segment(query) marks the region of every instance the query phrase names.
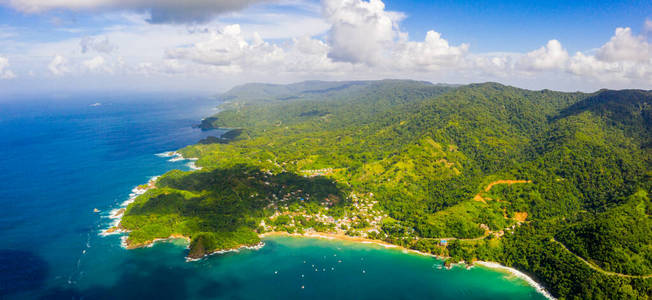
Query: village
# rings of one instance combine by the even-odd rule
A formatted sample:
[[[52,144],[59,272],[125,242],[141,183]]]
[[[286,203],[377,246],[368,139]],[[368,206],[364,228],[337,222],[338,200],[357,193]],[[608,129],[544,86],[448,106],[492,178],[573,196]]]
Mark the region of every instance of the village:
[[[308,202],[310,195],[304,195],[300,189],[286,194],[281,197],[273,195],[274,201],[268,205],[268,209],[274,209],[273,215],[261,221],[259,229],[259,233],[271,232],[306,233],[319,232],[337,234],[367,238],[378,238],[382,232],[381,227],[384,221],[390,217],[377,207],[378,202],[373,199],[373,193],[359,194],[352,192],[346,200],[350,205],[334,207],[335,203],[330,197],[318,204]],[[293,196],[299,200],[288,205]]]

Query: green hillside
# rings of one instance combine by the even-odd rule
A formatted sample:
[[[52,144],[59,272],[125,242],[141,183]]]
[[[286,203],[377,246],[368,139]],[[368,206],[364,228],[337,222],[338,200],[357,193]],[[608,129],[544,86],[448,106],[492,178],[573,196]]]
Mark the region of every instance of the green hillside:
[[[129,206],[120,226],[130,232],[127,242],[134,246],[175,234],[191,238],[190,257],[197,257],[218,250],[259,243],[258,234],[270,231],[304,232],[315,231],[361,236],[450,257],[452,261],[492,260],[520,269],[542,282],[553,295],[562,298],[649,298],[652,292],[652,232],[650,194],[652,187],[652,92],[636,90],[613,91],[603,90],[591,94],[525,90],[493,83],[452,86],[413,81],[388,80],[351,82],[306,82],[289,85],[247,84],[225,93],[221,112],[202,121],[202,128],[234,128],[228,140],[210,139],[179,151],[186,157],[197,157],[202,170],[190,172],[173,171],[161,177],[155,186]]]

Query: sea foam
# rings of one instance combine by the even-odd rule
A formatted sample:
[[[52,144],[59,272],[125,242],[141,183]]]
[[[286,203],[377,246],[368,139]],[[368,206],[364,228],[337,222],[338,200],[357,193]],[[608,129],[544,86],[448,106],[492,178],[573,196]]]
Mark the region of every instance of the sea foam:
[[[112,220],[108,227],[100,231],[99,235],[104,236],[127,233],[126,231],[118,228],[110,232],[108,231],[112,228],[116,228],[120,223],[125,211],[126,207],[133,203],[139,195],[144,194],[148,190],[155,187],[156,182],[160,176],[152,176],[146,184],[134,187],[128,197],[128,199],[122,202],[119,207],[111,210],[108,215],[102,216]],[[192,170],[199,170],[202,168],[195,165],[195,161],[199,158],[185,158],[181,153],[174,151],[169,151],[160,153],[154,155],[164,158],[172,158],[167,161],[173,162],[180,161],[190,161],[185,165]]]
[[[209,253],[199,258],[192,258],[186,257],[186,262],[192,262],[201,260],[206,257],[213,255],[226,254],[224,253],[236,252],[236,253],[242,250],[258,250],[265,246],[265,242],[259,242],[259,243],[252,246],[241,246],[236,248],[230,249],[220,250]]]
[[[506,271],[510,273],[516,277],[526,281],[529,285],[533,287],[540,293],[545,297],[552,300],[556,299],[542,286],[530,277],[522,272],[513,268],[507,267],[497,263],[493,262],[478,261],[474,263],[480,265],[487,267],[487,268],[498,269]]]

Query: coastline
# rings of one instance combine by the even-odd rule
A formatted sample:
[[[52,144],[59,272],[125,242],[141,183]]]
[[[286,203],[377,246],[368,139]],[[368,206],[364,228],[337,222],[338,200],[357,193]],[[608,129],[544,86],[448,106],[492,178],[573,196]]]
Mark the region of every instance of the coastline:
[[[99,235],[104,237],[104,236],[128,233],[129,232],[121,227],[120,223],[128,206],[136,200],[136,198],[151,189],[156,188],[156,182],[161,175],[157,175],[150,178],[147,183],[134,187],[129,195],[129,198],[120,204],[119,208],[115,208],[109,211],[108,216],[103,216],[113,220],[108,228],[106,228],[100,231]],[[176,151],[169,151],[155,154],[157,157],[168,158],[168,162],[187,161],[191,161],[186,166],[193,170],[200,170],[203,168],[195,166],[195,162],[199,158],[186,158],[180,153]],[[125,236],[123,238],[122,245],[126,248]],[[157,240],[150,243],[145,243],[140,247],[145,247]],[[138,246],[134,246],[133,248],[127,248],[129,249],[138,248]],[[160,240],[171,239],[169,237]]]
[[[169,151],[167,152],[160,153],[155,155],[157,156],[167,158],[171,158],[167,160],[170,162],[185,161],[191,161],[185,165],[191,169],[192,170],[200,170],[203,168],[196,166],[195,161],[199,160],[197,159],[199,158],[187,158],[185,157],[180,153],[176,151]]]
[[[402,249],[410,251],[417,251],[415,250],[409,249],[382,241],[378,240],[373,240],[365,238],[348,236],[343,234],[335,233],[308,232],[303,234],[295,233],[290,234],[286,232],[280,231],[272,231],[260,234],[259,235],[260,238],[275,236],[282,236],[315,238],[319,238],[333,240],[340,240],[360,243],[365,244],[375,244],[381,246],[385,248],[395,248]],[[422,254],[426,255],[435,256],[433,255],[424,253]]]
[[[122,228],[120,223],[128,205],[134,202],[136,198],[149,190],[156,187],[156,182],[161,175],[151,177],[146,184],[134,187],[127,200],[121,203],[119,208],[116,208],[110,211],[107,217],[114,220],[109,227],[100,231],[99,236],[105,236],[118,234],[121,235],[121,246],[125,249],[131,250],[132,249],[151,247],[158,242],[168,242],[175,239],[182,239],[189,245],[191,238],[178,234],[173,234],[165,238],[159,238],[144,242],[132,245],[127,244],[127,234],[129,231]],[[410,253],[437,258],[444,261],[447,257],[440,256],[415,250],[392,244],[379,240],[375,240],[359,237],[354,237],[339,233],[306,232],[302,234],[273,231],[257,235],[262,239],[266,237],[283,236],[302,238],[314,238],[345,241],[363,244],[374,244],[388,249],[392,248],[400,250],[404,253]],[[516,269],[502,265],[496,262],[480,261],[474,261],[473,263],[485,268],[502,271],[523,280],[546,298],[551,300],[556,299],[540,284],[526,274]],[[213,251],[197,258],[185,257],[186,262],[190,262],[199,261],[209,256],[234,252],[238,252],[241,250],[259,250],[266,244],[262,241],[254,245],[242,245],[232,248]],[[168,158],[168,162],[187,161],[191,161],[186,165],[192,170],[202,170],[194,164],[199,158],[186,158],[175,150],[156,154],[156,156]],[[464,261],[457,264],[466,264]],[[467,269],[473,266],[467,265]]]
[[[193,258],[188,256],[185,257],[186,261],[186,262],[190,262],[199,261],[209,256],[215,255],[218,254],[223,254],[233,252],[238,252],[242,250],[258,250],[265,246],[265,242],[260,242],[254,245],[241,245],[237,247],[232,248],[213,251],[209,253],[207,253],[202,256],[197,258]]]
[[[557,299],[549,293],[543,286],[526,274],[516,269],[509,267],[507,267],[495,262],[480,261],[476,261],[477,264],[483,267],[492,269],[497,270],[502,270],[511,274],[512,275],[525,281],[531,286],[535,288],[538,292],[548,299],[555,300],[553,299]]]
[[[415,250],[392,244],[383,241],[364,238],[347,236],[343,234],[329,233],[310,232],[303,234],[273,231],[259,234],[260,239],[267,237],[284,236],[298,238],[309,238],[344,241],[362,244],[372,244],[380,246],[387,249],[394,249],[401,250],[404,254],[411,253],[424,256],[433,257],[444,261],[447,257],[440,256]],[[526,274],[516,269],[499,264],[501,263],[486,261],[474,261],[472,265],[477,265],[485,268],[504,272],[509,274],[524,281],[545,297],[552,300],[556,299],[540,284]],[[209,256],[241,251],[242,250],[258,250],[265,246],[264,240],[254,245],[243,245],[232,248],[213,251],[197,258],[185,257],[186,262],[192,262],[199,261]],[[126,236],[121,237],[121,245],[126,249],[148,248],[159,242],[168,242],[174,239],[181,239],[190,244],[190,238],[179,234],[173,234],[166,238],[159,238],[146,242],[133,245],[126,244]],[[464,261],[457,264],[466,264]]]
[[[378,240],[374,240],[358,237],[353,237],[342,234],[325,233],[311,232],[303,234],[272,231],[258,235],[262,238],[274,236],[283,236],[305,238],[316,238],[332,240],[337,240],[353,242],[365,244],[373,244],[381,246],[385,248],[393,248],[401,250],[405,253],[410,253],[432,257],[442,260],[446,259],[447,257],[440,256],[411,249]],[[478,265],[485,268],[502,271],[514,276],[525,281],[529,285],[533,287],[539,293],[548,299],[555,300],[556,298],[549,293],[542,285],[526,274],[516,269],[502,265],[496,262],[482,261],[474,261],[472,265]],[[460,264],[467,264],[464,262],[460,262]]]
[[[190,238],[180,234],[173,234],[166,238],[158,238],[140,243],[134,244],[128,244],[126,241],[126,237],[125,235],[123,240],[122,238],[123,247],[128,250],[140,248],[147,248],[152,247],[155,243],[160,242],[167,242],[174,239],[181,239],[187,242],[188,243],[190,243]]]

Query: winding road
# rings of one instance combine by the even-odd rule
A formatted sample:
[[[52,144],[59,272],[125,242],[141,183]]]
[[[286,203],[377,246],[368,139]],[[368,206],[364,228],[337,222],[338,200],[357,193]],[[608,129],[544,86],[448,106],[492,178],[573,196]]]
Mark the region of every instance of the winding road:
[[[583,262],[592,269],[601,273],[608,275],[617,276],[627,278],[638,278],[643,279],[652,278],[652,274],[644,275],[633,275],[617,273],[609,271],[607,271],[603,269],[599,266],[586,260],[578,255],[577,255],[571,251],[562,243],[553,238],[552,237],[551,242],[554,242],[558,244],[564,249],[568,252],[576,257]]]

